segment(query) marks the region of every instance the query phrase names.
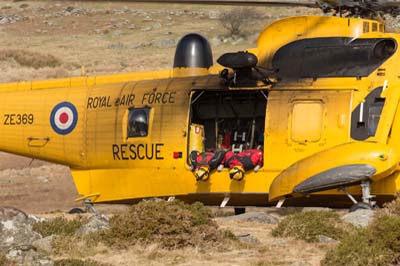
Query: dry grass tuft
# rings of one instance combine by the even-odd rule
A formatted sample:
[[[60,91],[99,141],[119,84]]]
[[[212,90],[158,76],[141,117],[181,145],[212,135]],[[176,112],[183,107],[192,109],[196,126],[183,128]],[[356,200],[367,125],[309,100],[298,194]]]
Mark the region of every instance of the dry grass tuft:
[[[62,217],[56,217],[56,218],[49,220],[48,220],[41,222],[34,223],[32,227],[34,231],[35,231],[45,237],[52,235],[63,235],[70,236],[74,234],[83,224],[85,222],[83,218],[76,219],[72,220],[67,220],[66,218]]]
[[[0,61],[13,61],[17,62],[20,66],[33,68],[37,69],[47,67],[53,68],[61,65],[62,61],[54,56],[50,54],[44,54],[36,52],[29,51],[21,49],[2,49],[0,52]]]
[[[276,237],[292,237],[296,239],[304,240],[307,242],[318,242],[319,240],[318,236],[323,235],[338,240],[344,237],[346,224],[340,220],[338,213],[327,211],[307,211],[309,212],[296,213],[288,216],[283,219],[276,228],[272,231],[272,235]]]
[[[97,243],[90,238],[90,236],[65,235],[58,235],[53,239],[51,244],[52,246],[52,253],[56,255],[65,255],[69,257],[85,257],[93,255],[97,253],[103,253],[106,249],[102,244]]]
[[[217,225],[212,219],[212,215],[210,209],[205,207],[200,203],[189,205],[179,201],[170,202],[162,201],[146,201],[133,206],[128,213],[116,215],[110,219],[110,229],[99,234],[98,237],[109,246],[117,248],[126,248],[138,244],[147,244],[159,243],[161,248],[172,249],[194,246],[199,247],[216,246],[221,245],[236,238],[229,230],[219,230]]]

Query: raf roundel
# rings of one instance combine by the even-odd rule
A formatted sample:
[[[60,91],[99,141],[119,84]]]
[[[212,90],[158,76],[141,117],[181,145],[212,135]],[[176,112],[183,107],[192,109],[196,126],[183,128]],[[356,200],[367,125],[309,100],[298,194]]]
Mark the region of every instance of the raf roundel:
[[[62,102],[58,104],[53,108],[53,109],[50,116],[50,123],[54,131],[59,134],[64,135],[69,134],[75,127],[77,123],[78,118],[78,114],[75,106],[72,104],[68,102]]]

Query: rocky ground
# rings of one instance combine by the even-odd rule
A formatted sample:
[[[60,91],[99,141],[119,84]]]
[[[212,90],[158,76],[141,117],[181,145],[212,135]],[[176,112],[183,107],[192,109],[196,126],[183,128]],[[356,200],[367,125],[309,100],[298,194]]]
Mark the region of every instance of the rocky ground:
[[[306,14],[322,14],[318,9],[257,7],[253,9],[260,14],[259,19],[253,21],[243,29],[241,36],[232,37],[221,24],[219,18],[233,7],[221,6],[144,4],[124,2],[95,2],[2,0],[0,4],[0,82],[5,82],[75,76],[82,73],[91,74],[115,73],[167,68],[172,65],[176,42],[185,34],[191,32],[199,32],[210,40],[215,58],[226,52],[242,50],[254,46],[258,33],[268,24],[283,17]],[[38,252],[37,241],[43,238],[31,230],[31,223],[38,217],[51,217],[59,215],[73,207],[82,206],[72,201],[78,196],[67,167],[7,154],[0,152],[0,206],[13,206],[24,211],[22,212],[12,209],[0,209],[0,250],[5,250],[10,257],[20,260],[21,265],[52,265],[52,259]],[[310,244],[301,241],[275,238],[271,238],[269,233],[279,217],[270,214],[270,209],[262,209],[262,214],[256,214],[253,220],[248,217],[243,220],[236,218],[218,218],[218,223],[223,227],[228,227],[245,241],[261,246],[250,250],[236,250],[226,254],[220,254],[216,251],[210,251],[209,255],[199,254],[195,249],[184,252],[158,253],[151,249],[125,251],[117,254],[101,253],[94,255],[95,259],[118,265],[137,265],[145,263],[155,265],[291,265],[318,265],[330,243]],[[125,207],[122,206],[99,206],[104,213],[109,214]],[[12,55],[18,53],[31,59],[27,61],[18,61]],[[398,20],[390,19],[389,29],[396,30],[398,26]],[[49,54],[54,60],[43,60]],[[22,264],[25,259],[32,264]],[[30,217],[24,213],[36,214]]]
[[[43,236],[32,229],[32,225],[37,222],[56,217],[65,217],[69,219],[77,218],[67,214],[40,215],[29,215],[15,208],[0,208],[0,252],[6,253],[7,258],[16,261],[17,265],[32,266],[52,266],[57,259],[69,257],[88,259],[112,265],[204,265],[208,264],[217,265],[277,265],[310,266],[318,265],[324,257],[326,251],[338,244],[338,241],[324,235],[319,235],[317,243],[310,243],[300,240],[271,236],[271,231],[281,219],[287,215],[288,210],[281,211],[272,209],[253,209],[247,213],[235,216],[220,217],[215,219],[220,228],[231,230],[241,244],[238,248],[211,249],[206,252],[200,251],[201,247],[172,250],[166,250],[154,245],[147,246],[137,245],[130,248],[110,251],[102,246],[93,248],[88,246],[76,249],[80,244],[79,238],[109,227],[109,215],[86,215],[86,222],[77,230],[73,239],[76,243],[67,244],[62,248],[67,254],[59,254],[54,243],[55,235]],[[363,210],[348,214],[341,212],[343,220],[360,227],[366,227],[373,216],[373,210]],[[315,211],[315,209],[291,209],[290,212]],[[322,211],[332,211],[328,209],[318,209]]]

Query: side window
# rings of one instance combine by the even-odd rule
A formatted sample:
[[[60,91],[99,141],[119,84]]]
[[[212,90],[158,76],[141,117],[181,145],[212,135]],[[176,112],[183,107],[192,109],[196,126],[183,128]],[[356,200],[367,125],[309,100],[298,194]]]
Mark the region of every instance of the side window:
[[[133,108],[129,109],[128,121],[127,126],[127,136],[130,137],[144,137],[148,135],[149,122],[149,118],[150,108],[146,107],[144,108]]]
[[[364,140],[372,136],[375,136],[376,131],[381,115],[385,101],[385,99],[380,97],[382,91],[382,87],[380,87],[375,89],[367,95],[363,102],[356,107],[352,113],[351,128],[351,137],[356,140]]]

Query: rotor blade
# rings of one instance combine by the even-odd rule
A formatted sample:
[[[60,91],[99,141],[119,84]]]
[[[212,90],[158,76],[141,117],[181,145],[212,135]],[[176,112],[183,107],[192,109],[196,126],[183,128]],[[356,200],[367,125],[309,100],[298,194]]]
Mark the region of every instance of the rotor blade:
[[[127,2],[150,3],[166,3],[189,4],[195,4],[218,5],[234,5],[232,6],[239,5],[241,6],[246,5],[251,5],[256,6],[254,5],[271,6],[298,6],[318,8],[319,6],[315,0],[215,0],[217,1],[211,0],[146,0],[115,0],[111,2]],[[97,1],[95,0],[77,0],[80,1]]]

